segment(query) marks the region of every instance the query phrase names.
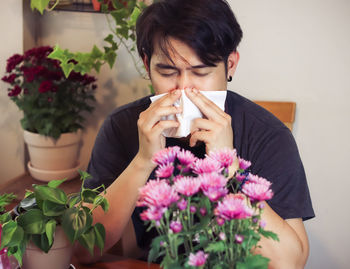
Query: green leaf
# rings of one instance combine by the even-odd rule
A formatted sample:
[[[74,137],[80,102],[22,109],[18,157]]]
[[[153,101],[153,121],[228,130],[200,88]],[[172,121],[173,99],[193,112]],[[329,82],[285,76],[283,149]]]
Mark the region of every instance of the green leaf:
[[[30,195],[22,200],[19,205],[20,208],[25,210],[26,211],[27,211],[37,206],[36,200],[34,196],[34,194],[30,194]]]
[[[260,255],[255,255],[253,256],[249,256],[245,258],[243,262],[237,262],[236,267],[236,269],[267,269],[268,267],[269,259]]]
[[[270,238],[276,241],[279,241],[278,235],[275,233],[274,232],[265,230],[261,228],[258,229],[260,230],[258,230],[260,234],[267,238]]]
[[[1,239],[1,244],[0,249],[2,249],[6,247],[18,246],[23,239],[24,233],[23,228],[19,226],[18,225],[15,221],[10,220],[10,221],[6,223],[2,226]]]
[[[34,244],[40,249],[46,253],[49,251],[52,245],[49,244],[49,240],[46,234],[47,233],[42,233],[44,234],[38,234],[32,235],[31,239]]]
[[[219,241],[219,242],[210,243],[205,249],[205,252],[222,252],[226,250],[225,245],[223,241]]]
[[[87,179],[92,178],[90,174],[88,172],[80,170],[78,170],[79,173],[82,180],[86,180]]]
[[[16,197],[17,196],[11,193],[9,194],[4,193],[6,194],[0,195],[0,212],[5,211],[5,206],[10,204]]]
[[[86,230],[90,228],[92,223],[92,216],[85,211],[84,209],[80,210],[76,209],[78,208],[72,207],[74,208],[70,208],[64,213],[62,223],[62,227],[64,230],[71,243],[72,243],[83,234]]]
[[[50,1],[51,0],[31,0],[31,8],[32,10],[37,9],[42,15],[44,10],[47,7]]]
[[[103,251],[105,242],[105,230],[104,226],[100,223],[96,223],[94,227],[95,237],[95,243],[97,246],[101,251],[101,256]]]
[[[98,194],[94,191],[90,189],[84,189],[82,192],[82,201],[88,203],[92,204],[92,202],[93,204],[95,199]]]
[[[0,223],[3,224],[11,220],[11,216],[10,212],[7,212],[1,215],[0,216]]]
[[[40,234],[44,233],[45,229],[45,217],[41,211],[42,210],[36,209],[31,209],[18,217],[17,219],[17,223],[21,226],[26,233],[33,234]]]
[[[104,211],[105,212],[107,212],[109,208],[109,204],[107,200],[107,199],[100,195],[96,196],[93,202],[93,204],[97,206],[100,205]]]
[[[50,181],[47,185],[52,188],[56,188],[64,182],[66,181],[66,177],[65,179],[59,180],[54,180]]]
[[[79,243],[87,249],[88,249],[91,255],[93,256],[95,241],[95,232],[92,226],[90,229],[82,234],[81,235],[78,239]]]
[[[52,188],[47,186],[35,185],[34,188],[34,192],[36,196],[43,200],[47,200],[55,203],[65,205],[67,201],[67,197],[63,190],[59,190],[61,189]]]
[[[148,258],[148,263],[150,263],[154,261],[159,257],[160,253],[160,242],[166,242],[167,240],[167,236],[165,235],[160,235],[162,236],[158,236],[152,240],[151,246],[151,250],[149,251]]]
[[[45,226],[45,231],[48,241],[50,248],[52,245],[54,240],[54,236],[56,228],[56,221],[52,219],[48,221]]]
[[[54,203],[50,201],[46,200],[44,200],[42,206],[42,210],[44,215],[47,216],[51,217],[54,216],[59,216],[63,214],[63,213],[66,209],[65,205]]]
[[[136,22],[141,12],[139,8],[137,7],[136,6],[133,10],[132,14],[131,14],[129,22],[128,20],[128,25],[129,27],[137,25],[136,24]]]
[[[80,193],[73,195],[68,198],[68,204],[69,208],[73,207],[78,203],[81,201]]]

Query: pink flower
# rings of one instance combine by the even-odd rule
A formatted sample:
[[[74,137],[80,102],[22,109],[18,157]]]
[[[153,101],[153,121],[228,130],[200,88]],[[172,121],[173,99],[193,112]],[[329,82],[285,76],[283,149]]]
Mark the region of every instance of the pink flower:
[[[178,178],[174,184],[176,191],[186,196],[191,196],[199,191],[201,184],[200,180],[198,178],[190,177],[189,176],[187,177]]]
[[[197,210],[195,206],[190,206],[190,211],[191,213],[195,213]]]
[[[267,224],[265,220],[260,220],[259,225],[262,229],[264,229],[266,225]]]
[[[175,233],[177,233],[181,232],[182,228],[182,226],[181,222],[177,221],[171,221],[170,225],[169,225],[171,230]]]
[[[178,159],[181,164],[186,166],[193,163],[197,160],[197,156],[196,158],[190,151],[182,149],[179,153],[178,151],[177,157]]]
[[[220,240],[225,241],[226,240],[226,236],[224,232],[220,232],[219,235]]]
[[[160,152],[155,153],[152,159],[153,162],[159,165],[162,165],[174,162],[175,159],[177,155],[180,150],[180,147],[176,146],[172,147],[169,147],[159,151]]]
[[[169,164],[164,164],[159,166],[155,172],[157,177],[160,178],[167,178],[171,177],[172,174],[174,170],[174,167],[172,163],[167,163]]]
[[[223,148],[225,149],[223,149],[212,151],[209,154],[209,158],[211,158],[218,161],[221,165],[223,167],[227,168],[231,166],[237,157],[235,149]]]
[[[235,242],[239,244],[241,244],[243,242],[244,238],[244,236],[242,235],[236,234],[235,237]]]
[[[197,174],[210,173],[215,172],[220,173],[221,171],[221,164],[216,160],[210,158],[207,158],[203,159],[198,159],[191,165],[194,173]]]
[[[222,188],[221,188],[210,187],[204,190],[203,189],[203,194],[209,198],[211,200],[209,201],[215,202],[228,193],[228,189],[224,187]]]
[[[206,208],[202,207],[201,206],[200,210],[199,210],[201,215],[204,216],[208,213],[207,212]]]
[[[160,207],[162,208],[153,207],[153,206],[145,210],[140,214],[140,218],[144,221],[150,221],[152,220],[159,221],[162,217],[164,213],[167,209],[168,208]]]
[[[246,160],[243,160],[245,159],[239,157],[239,168],[245,170],[251,166],[251,162]]]
[[[219,201],[217,206],[214,211],[214,214],[226,220],[237,219],[244,219],[252,216],[254,212],[253,213],[253,209],[249,207],[247,203],[246,198],[243,194],[232,194],[232,193],[225,196],[222,201]]]
[[[253,174],[249,173],[248,178],[249,182],[251,182],[267,186],[269,189],[271,185],[271,182],[267,180],[266,179]]]
[[[243,180],[247,177],[243,174],[237,173],[235,176],[238,181],[243,182]]]
[[[178,208],[181,210],[185,210],[187,207],[187,201],[185,199],[181,199],[177,204]]]
[[[217,217],[216,220],[218,225],[221,226],[225,223],[225,220],[223,218]]]
[[[196,254],[190,253],[188,264],[188,265],[198,267],[203,266],[205,264],[207,257],[208,259],[208,254],[206,254],[202,251],[198,251]]]
[[[271,189],[269,189],[269,186],[252,182],[247,182],[243,185],[242,190],[242,192],[247,195],[250,199],[252,201],[262,201],[271,199],[273,195],[273,193]]]
[[[209,188],[222,188],[226,186],[228,179],[224,176],[215,172],[211,172],[213,173],[208,173],[199,175],[198,178],[200,180],[201,184],[201,188],[202,190],[206,190]]]
[[[169,185],[167,180],[161,180],[151,180],[144,186],[139,190],[139,197],[137,202],[137,206],[142,206],[167,207],[171,204],[179,199],[179,197],[176,191],[173,187]]]

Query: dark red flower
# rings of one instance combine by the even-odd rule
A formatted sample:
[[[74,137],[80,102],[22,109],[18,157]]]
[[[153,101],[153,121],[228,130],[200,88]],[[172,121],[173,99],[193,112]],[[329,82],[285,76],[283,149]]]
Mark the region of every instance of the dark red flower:
[[[29,59],[32,57],[37,59],[37,60],[46,58],[46,56],[50,54],[53,50],[53,48],[49,46],[41,46],[43,47],[38,47],[30,49],[25,52],[24,57],[27,61]]]
[[[52,82],[50,81],[44,81],[40,84],[39,88],[39,92],[41,93],[45,93],[51,90],[52,88]]]
[[[7,61],[6,71],[9,73],[10,72],[20,63],[23,61],[23,56],[19,54],[14,54],[16,55],[11,56]]]
[[[50,97],[49,96],[47,100],[49,101],[47,102],[52,102],[54,100]]]
[[[11,90],[8,94],[8,96],[12,97],[15,96],[19,95],[21,92],[21,88],[17,85],[15,85],[14,89]]]
[[[8,76],[4,76],[2,79],[3,81],[9,83],[13,83],[16,77],[16,74],[12,74]]]
[[[39,76],[45,76],[48,72],[48,71],[45,67],[40,65],[41,66],[27,67],[25,66],[21,67],[21,72],[22,70],[25,78],[26,78],[27,82],[31,82],[36,78]]]

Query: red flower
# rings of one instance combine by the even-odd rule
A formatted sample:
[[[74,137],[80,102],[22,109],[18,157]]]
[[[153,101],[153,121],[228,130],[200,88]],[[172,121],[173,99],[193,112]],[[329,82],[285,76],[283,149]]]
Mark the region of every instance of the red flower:
[[[7,60],[7,65],[6,70],[8,73],[12,71],[16,66],[17,65],[22,62],[24,58],[23,57],[22,55],[16,54],[12,56]]]
[[[21,72],[22,70],[25,78],[26,78],[27,82],[31,82],[35,80],[35,78],[36,78],[41,75],[41,76],[45,76],[46,73],[47,75],[48,70],[43,66],[26,67],[24,66],[22,67],[21,68]]]
[[[8,93],[8,97],[9,96],[11,97],[16,96],[20,94],[22,89],[17,85],[15,85],[14,89],[13,89]]]
[[[14,81],[16,77],[16,74],[12,74],[8,76],[5,76],[1,79],[5,82],[7,82],[12,84]]]
[[[40,84],[39,88],[39,92],[42,93],[44,93],[50,91],[52,89],[52,85],[53,86],[51,81],[44,81]]]

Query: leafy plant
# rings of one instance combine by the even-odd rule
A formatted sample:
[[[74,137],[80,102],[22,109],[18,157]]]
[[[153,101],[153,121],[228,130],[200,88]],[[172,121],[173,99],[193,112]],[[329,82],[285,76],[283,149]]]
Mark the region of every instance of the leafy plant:
[[[84,120],[82,112],[92,112],[94,108],[93,104],[95,101],[94,93],[97,85],[93,84],[96,80],[93,76],[83,75],[74,71],[66,78],[58,61],[47,57],[54,50],[50,46],[31,48],[22,55],[18,54],[13,55],[7,60],[6,73],[2,80],[11,85],[8,89],[8,95],[13,102],[23,111],[23,117],[21,121],[22,128],[29,131],[52,137],[56,139],[63,133],[74,132],[81,128]],[[70,61],[69,65],[75,65],[75,61]]]
[[[68,77],[71,71],[80,72],[83,74],[89,72],[93,69],[98,72],[103,64],[108,63],[111,69],[115,62],[117,55],[117,51],[122,44],[125,47],[131,56],[135,66],[139,73],[142,75],[142,65],[139,64],[134,54],[136,50],[136,22],[139,15],[146,5],[143,1],[131,0],[126,1],[120,0],[98,0],[101,4],[101,11],[106,14],[108,25],[111,31],[111,33],[104,40],[107,44],[102,50],[95,45],[89,53],[75,52],[70,52],[69,50],[60,48],[58,44],[50,55],[51,58],[59,60],[64,73]],[[31,5],[32,9],[37,9],[42,14],[44,9],[48,9],[49,4],[49,0],[31,0]],[[75,64],[71,63],[74,59]],[[52,10],[54,6],[49,9]],[[57,0],[56,4],[60,1]]]
[[[89,250],[92,255],[95,245],[102,251],[104,247],[105,237],[105,230],[103,225],[99,223],[92,225],[93,220],[92,213],[94,209],[100,206],[105,212],[109,209],[109,205],[106,199],[99,192],[102,187],[104,193],[105,191],[104,186],[93,189],[84,188],[84,182],[89,176],[87,172],[79,171],[82,179],[82,186],[79,193],[67,194],[62,190],[58,188],[65,180],[57,180],[51,181],[46,185],[33,185],[33,191],[27,191],[25,197],[19,204],[17,208],[17,213],[12,218],[13,212],[7,212],[1,216],[0,220],[2,224],[1,244],[0,249],[7,248],[8,256],[13,255],[22,265],[22,258],[29,240],[31,241],[39,248],[46,253],[50,250],[53,244],[55,231],[57,226],[61,225],[64,232],[72,244],[76,241]],[[87,204],[91,204],[91,208],[87,207]]]

